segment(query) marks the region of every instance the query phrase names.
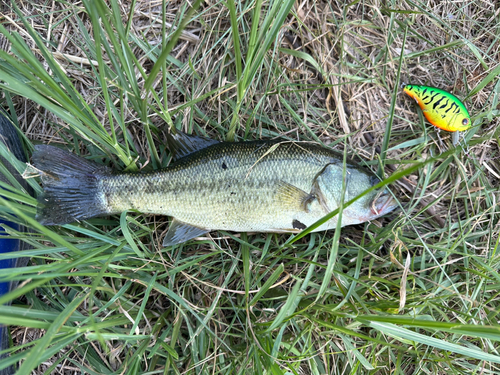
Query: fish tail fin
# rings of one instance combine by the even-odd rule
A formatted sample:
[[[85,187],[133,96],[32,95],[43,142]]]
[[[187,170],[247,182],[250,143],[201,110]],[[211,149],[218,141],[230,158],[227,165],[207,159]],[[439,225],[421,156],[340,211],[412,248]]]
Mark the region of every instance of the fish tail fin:
[[[110,174],[110,169],[53,146],[43,145],[36,145],[32,158],[34,166],[40,171],[44,192],[38,199],[38,204],[36,218],[42,225],[61,225],[108,213],[104,196],[98,186],[103,177]]]

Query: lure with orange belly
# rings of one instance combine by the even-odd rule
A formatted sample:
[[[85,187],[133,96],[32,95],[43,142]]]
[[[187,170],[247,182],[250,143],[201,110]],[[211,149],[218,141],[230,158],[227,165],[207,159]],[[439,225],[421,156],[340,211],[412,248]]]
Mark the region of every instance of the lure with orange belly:
[[[409,84],[403,87],[403,91],[411,97],[416,100],[427,120],[433,125],[441,129],[451,132],[462,131],[466,130],[471,127],[471,122],[469,114],[463,103],[455,96],[443,90],[433,87]]]

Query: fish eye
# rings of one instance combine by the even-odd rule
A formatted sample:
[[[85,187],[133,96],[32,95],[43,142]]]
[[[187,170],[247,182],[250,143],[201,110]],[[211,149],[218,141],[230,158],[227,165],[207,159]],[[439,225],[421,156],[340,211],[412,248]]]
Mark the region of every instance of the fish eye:
[[[464,118],[462,121],[462,125],[468,125],[469,121],[467,118]]]
[[[373,175],[369,177],[369,181],[371,185],[372,186],[373,186],[380,182],[380,180],[377,176]]]

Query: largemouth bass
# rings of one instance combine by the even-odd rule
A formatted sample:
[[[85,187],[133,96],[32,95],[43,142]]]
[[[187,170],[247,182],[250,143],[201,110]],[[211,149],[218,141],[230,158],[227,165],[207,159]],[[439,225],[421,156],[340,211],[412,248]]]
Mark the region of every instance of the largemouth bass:
[[[108,168],[55,147],[43,145],[36,146],[33,161],[35,167],[40,170],[45,193],[39,198],[37,220],[44,225],[60,225],[97,216],[114,214],[129,210],[172,216],[173,221],[163,242],[164,246],[175,245],[214,230],[224,230],[240,232],[299,232],[337,208],[342,200],[348,201],[378,183],[378,178],[354,163],[346,163],[346,194],[342,197],[344,163],[342,156],[331,150],[312,143],[284,141],[220,142],[205,138],[186,134],[179,131],[175,135],[170,134],[167,139],[170,151],[174,154],[174,163],[165,169],[147,173],[116,173]],[[342,226],[360,223],[376,218],[394,209],[396,204],[387,190],[370,192],[344,210],[342,216]],[[336,216],[315,230],[326,230],[336,227]]]

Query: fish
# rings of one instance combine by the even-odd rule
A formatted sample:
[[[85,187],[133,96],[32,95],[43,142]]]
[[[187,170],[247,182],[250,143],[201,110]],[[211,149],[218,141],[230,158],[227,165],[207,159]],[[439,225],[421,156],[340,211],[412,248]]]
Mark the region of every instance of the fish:
[[[450,132],[465,131],[471,127],[471,121],[470,116],[465,106],[457,97],[450,93],[434,87],[408,84],[403,86],[403,91],[415,100],[422,110],[425,117],[430,123],[440,129]]]
[[[343,156],[332,150],[314,143],[276,140],[263,140],[244,142],[221,142],[208,138],[187,134],[177,130],[168,133],[167,142],[173,161],[167,168],[147,173],[121,173],[57,147],[46,145],[37,145],[32,156],[33,166],[40,171],[44,191],[38,200],[36,219],[43,225],[61,225],[98,216],[116,214],[129,210],[150,214],[168,215],[173,218],[163,242],[163,246],[173,246],[203,235],[211,231],[298,233],[337,208],[342,200],[347,201],[359,195],[379,182],[377,176],[351,161],[346,164],[345,196],[342,196],[344,163]],[[341,226],[356,224],[377,218],[393,210],[397,206],[388,189],[379,189],[368,193],[343,210]],[[336,228],[337,215],[315,229],[319,231]]]
[[[18,239],[10,238],[2,227],[7,226],[19,232],[25,232],[28,230],[23,226],[6,219],[0,217],[0,253],[19,252],[19,256],[14,258],[0,260],[0,269],[11,269],[17,267],[25,267],[30,259],[22,256],[22,251],[31,248],[28,244]],[[12,154],[14,157],[23,162],[27,161],[20,138],[15,127],[0,110],[0,140]],[[13,178],[25,189],[25,191],[32,195],[33,191],[19,174],[15,168],[4,158],[0,156],[0,164],[5,167],[7,174],[0,173],[0,181],[12,186]],[[0,325],[0,353],[6,350],[10,347],[8,327]],[[18,282],[14,280],[9,281],[0,281],[0,295],[5,295],[17,287]],[[12,365],[0,370],[0,375],[7,375],[15,373]],[[0,355],[0,360],[7,357],[7,354]]]

